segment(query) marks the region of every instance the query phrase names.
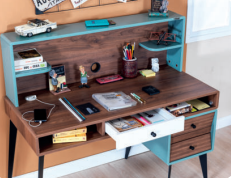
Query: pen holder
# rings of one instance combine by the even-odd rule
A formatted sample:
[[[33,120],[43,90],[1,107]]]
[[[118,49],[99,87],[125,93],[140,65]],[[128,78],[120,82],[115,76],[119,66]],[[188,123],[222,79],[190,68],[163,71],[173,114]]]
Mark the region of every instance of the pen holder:
[[[137,58],[135,57],[134,59],[128,60],[124,58],[123,59],[122,69],[122,73],[125,78],[135,78],[137,75]]]

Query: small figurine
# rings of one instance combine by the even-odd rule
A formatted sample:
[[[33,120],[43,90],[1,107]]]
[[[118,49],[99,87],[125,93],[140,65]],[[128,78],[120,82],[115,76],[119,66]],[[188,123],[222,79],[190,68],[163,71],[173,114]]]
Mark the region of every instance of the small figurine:
[[[50,33],[52,29],[58,28],[56,22],[50,22],[49,20],[45,20],[35,19],[27,22],[27,24],[15,27],[15,33],[22,36],[32,37],[33,35],[45,32]]]
[[[152,71],[157,72],[159,71],[159,59],[157,58],[152,58],[151,61],[152,67]]]
[[[86,74],[88,73],[86,72],[84,67],[83,66],[79,66],[80,73],[81,79],[81,84],[83,84],[78,87],[80,88],[84,88],[82,87],[91,88],[89,87],[91,86],[87,85],[87,81],[88,81],[87,77],[90,77]]]
[[[49,74],[51,78],[51,82],[53,86],[55,92],[58,93],[59,92],[59,88],[56,86],[60,83],[57,78],[59,77],[55,71],[56,70],[51,70],[49,73]]]
[[[162,6],[160,7],[159,12],[163,13],[167,13],[168,12],[168,8],[167,7],[169,3],[168,0],[163,0],[162,2]]]

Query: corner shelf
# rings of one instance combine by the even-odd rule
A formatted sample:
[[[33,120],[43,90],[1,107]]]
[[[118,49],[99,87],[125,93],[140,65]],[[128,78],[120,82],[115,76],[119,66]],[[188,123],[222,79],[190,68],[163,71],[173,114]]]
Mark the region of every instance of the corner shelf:
[[[168,46],[167,46],[163,44],[157,45],[157,43],[156,45],[157,41],[148,41],[144,42],[138,43],[140,44],[138,45],[149,51],[160,51],[172,49],[179,48],[183,47],[182,46],[182,44],[178,42],[168,42]]]
[[[47,65],[47,67],[37,69],[29,70],[24,71],[16,72],[15,73],[16,78],[28,76],[33,75],[45,73],[50,71],[51,70],[51,66],[48,62]]]

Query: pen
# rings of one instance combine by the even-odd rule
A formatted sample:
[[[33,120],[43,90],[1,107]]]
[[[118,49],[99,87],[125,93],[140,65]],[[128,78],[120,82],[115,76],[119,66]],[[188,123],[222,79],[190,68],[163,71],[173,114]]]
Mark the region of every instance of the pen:
[[[133,93],[135,96],[143,102],[145,103],[147,102],[140,97],[134,93]]]
[[[139,99],[132,93],[129,93],[135,98],[142,104],[143,102]]]

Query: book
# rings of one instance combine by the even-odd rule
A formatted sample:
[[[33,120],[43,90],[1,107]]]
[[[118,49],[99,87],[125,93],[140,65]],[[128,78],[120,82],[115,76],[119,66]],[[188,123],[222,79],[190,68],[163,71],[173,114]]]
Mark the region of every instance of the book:
[[[134,106],[138,103],[134,100],[128,95],[120,91],[116,92],[100,93],[94,94],[92,95],[93,99],[94,99],[106,109],[109,111],[120,109],[121,109]]]
[[[165,121],[165,118],[156,112],[157,111],[151,110],[153,111],[149,111],[141,113],[140,113],[144,118],[148,120],[152,123],[156,123],[160,122]]]
[[[45,60],[44,62],[32,64],[30,64],[22,66],[15,66],[15,72],[25,71],[30,70],[36,69],[43,68],[47,67],[47,63]]]
[[[14,62],[15,66],[22,66],[30,64],[38,63],[43,62],[43,56],[35,49],[30,49],[26,50],[17,52],[14,52]]]
[[[58,137],[53,137],[53,144],[60,143],[76,142],[82,141],[86,141],[87,139],[86,134],[85,132],[82,136],[78,136],[66,137],[62,137],[64,138],[59,137],[57,138]]]
[[[179,109],[185,108],[189,106],[191,106],[191,104],[189,104],[186,102],[181,102],[183,103],[174,104],[167,107],[166,108],[167,110],[171,112]]]
[[[144,118],[141,114],[135,114],[137,115],[132,115],[132,117],[141,123],[141,124],[145,126],[146,125],[150,125],[151,124],[151,120],[150,122],[149,120]]]
[[[187,102],[187,103],[192,105],[192,106],[198,110],[200,110],[205,109],[210,107],[210,105],[209,105],[204,102],[197,99],[194,100],[188,101]]]
[[[131,116],[127,116],[127,117],[116,119],[108,122],[112,125],[112,126],[116,128],[119,132],[121,132],[132,129],[139,127],[142,127],[142,124],[132,117]]]
[[[81,128],[68,131],[58,133],[54,134],[53,135],[54,138],[58,137],[62,137],[71,136],[76,134],[87,133],[87,127],[83,127],[85,128]]]
[[[151,17],[168,17],[169,15],[168,11],[167,13],[156,12],[153,12],[150,10],[149,9],[148,15]]]
[[[76,133],[78,134],[74,134],[65,136],[58,136],[58,137],[53,135],[53,138],[64,138],[75,137],[86,136],[86,133]]]
[[[156,75],[156,73],[151,70],[141,70],[140,72],[143,76],[147,77],[151,77]]]

